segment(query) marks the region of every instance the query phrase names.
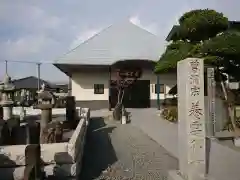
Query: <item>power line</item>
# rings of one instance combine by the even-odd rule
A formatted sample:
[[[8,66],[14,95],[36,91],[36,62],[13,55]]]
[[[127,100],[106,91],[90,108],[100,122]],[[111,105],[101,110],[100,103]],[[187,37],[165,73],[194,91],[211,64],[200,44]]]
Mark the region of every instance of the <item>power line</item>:
[[[42,67],[39,67],[43,64],[53,64],[53,62],[49,62],[43,61],[39,62],[33,61],[26,61],[10,60],[0,60],[1,62],[5,62],[5,70],[7,75],[8,71],[8,63],[10,62],[25,63],[29,63],[37,65],[37,69],[38,83],[38,90],[40,90],[40,73],[41,69],[40,68]]]
[[[25,63],[38,64],[52,64],[55,62],[52,62],[48,61],[50,62],[46,61],[28,61],[14,60],[0,60],[2,62],[6,62],[4,63],[9,62]]]

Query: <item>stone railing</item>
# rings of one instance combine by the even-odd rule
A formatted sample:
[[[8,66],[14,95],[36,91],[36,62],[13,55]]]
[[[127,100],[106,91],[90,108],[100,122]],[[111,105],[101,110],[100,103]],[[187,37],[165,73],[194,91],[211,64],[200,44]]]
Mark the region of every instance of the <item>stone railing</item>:
[[[82,158],[85,142],[85,140],[88,124],[90,117],[90,110],[87,108],[77,108],[80,119],[79,123],[68,142],[47,144],[41,144],[41,158],[44,163],[44,170],[47,176],[54,175],[58,179],[65,177],[67,177],[63,179],[71,178],[70,179],[74,178],[78,176],[81,170]],[[1,180],[5,180],[12,179],[18,180],[23,179],[23,176],[26,163],[25,162],[25,149],[28,145],[13,145],[11,146],[0,146],[0,168]]]

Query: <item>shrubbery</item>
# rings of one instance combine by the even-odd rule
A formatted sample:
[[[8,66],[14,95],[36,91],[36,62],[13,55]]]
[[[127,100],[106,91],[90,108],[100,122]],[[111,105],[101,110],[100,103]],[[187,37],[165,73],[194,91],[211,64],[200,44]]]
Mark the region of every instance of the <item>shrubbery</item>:
[[[170,121],[171,122],[177,122],[178,118],[177,116],[178,114],[177,110],[177,106],[170,106],[172,107],[167,107],[163,109],[161,113],[161,117],[165,119],[166,120]]]

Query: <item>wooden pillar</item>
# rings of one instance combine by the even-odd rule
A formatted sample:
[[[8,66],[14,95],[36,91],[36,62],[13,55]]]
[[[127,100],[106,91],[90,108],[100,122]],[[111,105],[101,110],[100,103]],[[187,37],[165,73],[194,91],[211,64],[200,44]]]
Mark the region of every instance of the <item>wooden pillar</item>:
[[[108,89],[109,93],[108,104],[108,108],[110,112],[111,110],[111,65],[109,68],[109,84]]]
[[[68,96],[72,96],[72,76],[69,76],[68,81]]]
[[[160,109],[160,78],[158,74],[157,76],[157,107],[159,111]]]

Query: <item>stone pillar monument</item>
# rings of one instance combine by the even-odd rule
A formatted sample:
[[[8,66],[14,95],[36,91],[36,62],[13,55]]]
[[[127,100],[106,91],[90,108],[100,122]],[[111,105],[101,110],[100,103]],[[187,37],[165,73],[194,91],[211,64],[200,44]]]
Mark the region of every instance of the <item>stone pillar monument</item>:
[[[2,96],[0,104],[3,108],[3,120],[7,120],[6,121],[12,118],[12,109],[14,105],[13,98],[13,94],[15,90],[15,86],[11,83],[11,78],[6,74],[4,78],[3,84],[1,85],[0,86],[0,91],[2,95]]]
[[[179,167],[179,171],[173,171],[169,172],[169,179],[198,180],[205,179],[206,175],[206,140],[205,123],[204,100],[204,64],[202,59],[194,58],[188,58],[177,63],[177,75],[178,97],[178,129]]]

